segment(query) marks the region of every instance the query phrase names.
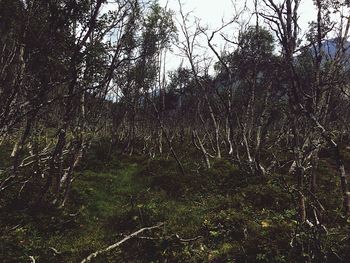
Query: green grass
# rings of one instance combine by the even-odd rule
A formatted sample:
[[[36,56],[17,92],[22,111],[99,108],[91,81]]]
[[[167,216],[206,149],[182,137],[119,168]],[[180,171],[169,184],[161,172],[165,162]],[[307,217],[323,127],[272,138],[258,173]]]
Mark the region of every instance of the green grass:
[[[143,157],[115,155],[96,158],[93,153],[87,157],[77,173],[69,201],[64,209],[59,210],[51,209],[47,210],[24,207],[16,208],[9,206],[0,212],[0,227],[3,231],[0,241],[0,262],[29,262],[29,256],[34,256],[37,262],[79,262],[90,253],[108,246],[140,228],[164,222],[164,227],[143,235],[149,239],[135,238],[113,251],[97,258],[94,262],[166,262],[206,262],[300,262],[301,258],[298,252],[298,239],[292,249],[290,245],[292,234],[298,230],[304,239],[310,238],[310,229],[301,229],[296,221],[297,215],[291,195],[283,186],[280,175],[265,178],[251,177],[240,172],[235,166],[224,160],[214,161],[212,170],[197,169],[190,161],[186,162],[186,177],[179,174],[174,161],[165,159],[149,160]],[[324,214],[330,234],[321,237],[325,251],[334,249],[340,254],[345,256],[349,247],[343,239],[349,227],[340,217],[340,213],[332,211]],[[334,177],[334,168],[330,162],[322,161],[320,166],[319,191],[325,206],[331,211],[334,204],[339,205],[334,190],[339,185]],[[181,242],[178,237],[185,239],[198,238],[192,242]],[[334,262],[334,255],[330,254],[328,262]],[[293,183],[293,178],[285,178],[289,182]],[[59,252],[57,255],[52,248]]]

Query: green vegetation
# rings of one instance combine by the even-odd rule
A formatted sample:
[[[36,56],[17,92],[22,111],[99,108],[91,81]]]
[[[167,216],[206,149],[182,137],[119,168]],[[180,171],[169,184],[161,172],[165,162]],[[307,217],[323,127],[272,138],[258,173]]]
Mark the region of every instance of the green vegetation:
[[[306,226],[296,223],[297,212],[294,208],[292,192],[282,186],[284,181],[289,179],[277,175],[267,178],[245,175],[226,160],[216,160],[211,170],[197,169],[189,161],[186,165],[186,170],[191,171],[185,176],[178,175],[175,162],[169,159],[158,159],[150,160],[141,156],[128,156],[117,154],[110,156],[100,156],[97,148],[87,156],[76,175],[70,198],[64,209],[57,209],[23,205],[26,201],[30,204],[31,196],[14,196],[1,211],[0,220],[3,231],[0,241],[0,262],[28,262],[31,255],[39,262],[79,262],[90,253],[103,248],[120,240],[127,235],[141,228],[163,222],[164,226],[127,241],[119,248],[96,258],[93,262],[166,262],[236,262],[300,262],[305,255],[300,255],[300,246],[309,238],[312,245],[312,234],[319,234]],[[326,256],[329,262],[339,262],[339,257],[348,256],[349,246],[346,236],[342,235],[344,227],[349,228],[349,223],[345,222],[338,210],[324,215],[327,225],[331,226],[323,236],[319,237],[321,249],[320,260]],[[322,203],[328,212],[330,207],[339,207],[339,195],[336,181],[332,175],[334,171],[331,163],[326,159],[321,162],[319,183]],[[297,231],[305,236],[293,235]]]
[[[350,186],[348,181],[350,165],[350,94],[349,53],[350,1],[313,1],[315,14],[307,29],[301,27],[303,3],[299,0],[250,0],[242,10],[242,1],[231,1],[226,10],[232,10],[232,17],[225,17],[217,27],[197,18],[186,6],[186,1],[173,1],[176,7],[159,0],[0,0],[0,262],[136,262],[198,262],[219,263],[223,262],[250,263],[256,262],[317,263],[350,262]]]

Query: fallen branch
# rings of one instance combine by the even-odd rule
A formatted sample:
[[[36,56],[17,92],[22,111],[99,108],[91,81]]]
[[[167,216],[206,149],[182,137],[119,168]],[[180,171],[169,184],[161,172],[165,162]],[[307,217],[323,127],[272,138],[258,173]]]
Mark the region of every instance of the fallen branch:
[[[192,238],[186,239],[182,238],[177,234],[175,234],[175,237],[181,242],[185,243],[189,242],[193,242],[203,238],[203,236],[199,236]]]
[[[118,247],[125,242],[134,237],[145,231],[146,231],[158,228],[164,225],[164,223],[161,223],[155,226],[147,227],[146,227],[139,230],[127,236],[123,239],[116,243],[111,245],[104,249],[100,250],[97,251],[91,254],[87,257],[81,261],[81,263],[85,263],[89,262],[94,258],[95,258],[99,255],[105,253]]]
[[[57,250],[57,249],[53,247],[49,247],[49,249],[53,251],[56,255],[62,254],[63,253]]]

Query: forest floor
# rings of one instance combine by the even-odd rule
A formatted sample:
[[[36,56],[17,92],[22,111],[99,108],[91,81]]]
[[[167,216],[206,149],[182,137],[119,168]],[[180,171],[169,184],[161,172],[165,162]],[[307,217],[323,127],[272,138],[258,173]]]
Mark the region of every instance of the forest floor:
[[[94,155],[90,156],[76,174],[77,178],[73,186],[69,201],[64,209],[40,208],[22,204],[31,196],[24,191],[23,196],[18,196],[1,208],[0,217],[0,262],[31,262],[31,257],[38,262],[79,262],[92,252],[106,247],[122,239],[127,235],[141,228],[164,223],[161,228],[146,232],[126,242],[119,247],[94,259],[93,262],[301,262],[300,247],[302,243],[300,239],[311,239],[314,232],[298,225],[293,192],[288,186],[287,179],[277,175],[266,178],[247,176],[226,160],[215,161],[212,169],[206,170],[196,167],[190,160],[185,166],[188,172],[185,176],[179,175],[175,162],[170,159],[157,159],[153,160],[140,156],[127,156],[118,154],[107,159],[100,160]],[[328,233],[320,236],[324,253],[319,257],[327,258],[327,262],[346,262],[349,246],[347,238],[349,231],[349,224],[340,214],[341,200],[338,188],[338,178],[334,177],[332,163],[323,160],[320,167],[319,190],[320,201],[325,208],[324,222],[327,226]]]

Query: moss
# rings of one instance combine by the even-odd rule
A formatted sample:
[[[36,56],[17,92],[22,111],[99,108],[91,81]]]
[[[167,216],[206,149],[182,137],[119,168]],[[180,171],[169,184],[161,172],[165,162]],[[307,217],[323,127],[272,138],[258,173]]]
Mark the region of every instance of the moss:
[[[289,245],[295,232],[301,233],[300,242],[311,239],[314,233],[296,222],[297,215],[291,193],[285,189],[283,183],[294,184],[295,178],[284,175],[272,175],[267,178],[249,176],[243,173],[228,160],[214,160],[212,169],[197,168],[191,156],[183,160],[186,172],[186,176],[180,175],[175,160],[162,158],[151,160],[139,155],[130,156],[112,153],[113,154],[97,157],[104,146],[103,141],[93,147],[77,172],[70,198],[65,209],[36,209],[23,206],[8,206],[0,212],[0,224],[3,234],[0,238],[0,262],[24,262],[29,260],[29,255],[35,256],[37,262],[78,262],[90,253],[109,245],[140,228],[164,222],[165,226],[160,229],[148,232],[143,235],[146,239],[135,238],[117,249],[98,258],[94,262],[186,262],[301,262],[297,240],[293,248]],[[339,199],[336,190],[339,186],[338,178],[334,178],[334,164],[326,159],[320,162],[317,195],[329,212],[322,214],[322,221],[326,224],[330,234],[321,236],[322,245],[328,253],[329,262],[336,262],[333,251],[345,258],[349,251],[346,235],[349,231],[349,225],[338,210],[334,211],[331,207],[339,207]],[[181,239],[192,239],[196,240],[182,243]],[[61,253],[57,254],[50,247],[54,248]]]
[[[1,170],[11,165],[11,162],[10,157],[12,149],[12,144],[9,142],[7,142],[0,145],[0,179],[1,177]]]

